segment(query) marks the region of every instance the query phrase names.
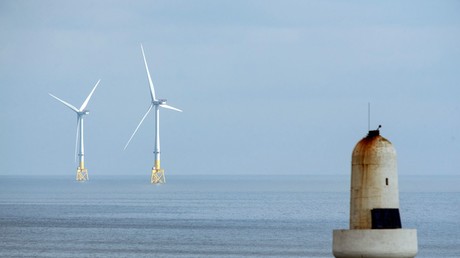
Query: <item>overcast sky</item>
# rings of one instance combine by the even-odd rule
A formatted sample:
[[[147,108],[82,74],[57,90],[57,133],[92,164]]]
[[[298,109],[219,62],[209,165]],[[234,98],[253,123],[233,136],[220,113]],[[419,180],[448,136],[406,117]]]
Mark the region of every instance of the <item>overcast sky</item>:
[[[183,109],[183,113],[161,109],[162,164],[168,175],[217,174],[350,174],[351,151],[357,142],[368,133],[367,105],[371,103],[371,127],[383,126],[381,132],[397,149],[400,175],[421,175],[460,174],[460,1],[168,1],[4,1],[0,3],[0,72],[1,174],[49,174],[74,175],[77,165],[74,161],[76,114],[48,95],[53,94],[79,107],[97,81],[102,80],[88,106],[90,113],[85,119],[86,165],[91,175],[124,174],[149,174],[153,163],[154,123],[153,113],[148,117],[127,150],[122,149],[151,102],[140,47],[143,43],[158,98],[168,98],[168,104]]]

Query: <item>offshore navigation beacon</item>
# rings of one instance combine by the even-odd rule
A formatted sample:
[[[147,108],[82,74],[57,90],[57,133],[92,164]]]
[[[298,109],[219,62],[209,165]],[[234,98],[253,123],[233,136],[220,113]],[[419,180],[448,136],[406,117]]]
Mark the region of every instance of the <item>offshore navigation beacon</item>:
[[[390,141],[381,136],[379,130],[371,130],[367,136],[357,143],[352,154],[352,160],[350,204],[350,224],[348,230],[340,229],[333,231],[333,253],[336,258],[412,258],[416,256],[418,250],[416,229],[402,229],[399,208],[399,196],[396,152]]]

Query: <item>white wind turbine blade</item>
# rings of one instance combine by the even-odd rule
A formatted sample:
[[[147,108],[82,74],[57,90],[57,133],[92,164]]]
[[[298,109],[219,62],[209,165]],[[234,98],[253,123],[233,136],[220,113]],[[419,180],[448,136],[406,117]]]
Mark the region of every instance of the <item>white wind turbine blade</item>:
[[[80,111],[83,111],[86,107],[93,93],[98,85],[100,81],[100,79],[99,79],[94,87],[84,102],[80,108]]]
[[[153,104],[151,104],[147,111],[140,122],[136,128],[134,132],[128,141],[124,148],[124,150],[127,148],[130,142],[136,133],[146,117],[151,110],[153,106]]]
[[[148,77],[150,89],[152,101],[156,101],[157,100],[155,94],[154,86],[152,81],[151,76],[149,72],[148,66],[145,55],[144,50],[142,45],[141,43],[141,48],[143,56],[145,66]]]
[[[79,111],[77,108],[70,104],[62,100],[50,93],[49,94],[49,95],[56,99],[71,109],[76,112],[80,112]]]
[[[80,116],[77,116],[77,126],[76,135],[75,150],[75,162],[77,161],[77,157],[78,141],[79,137],[80,123]]]
[[[180,112],[184,112],[183,111],[177,108],[170,106],[166,104],[160,104],[160,108],[161,107],[173,110]]]

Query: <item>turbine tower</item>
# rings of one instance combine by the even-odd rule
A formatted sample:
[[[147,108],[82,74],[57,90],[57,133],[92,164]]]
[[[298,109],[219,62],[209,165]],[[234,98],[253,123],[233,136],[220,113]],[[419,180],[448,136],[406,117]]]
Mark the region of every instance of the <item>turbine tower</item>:
[[[88,180],[88,173],[87,169],[84,164],[84,128],[83,123],[84,119],[83,119],[85,115],[89,114],[89,110],[85,109],[89,101],[100,81],[99,79],[96,84],[79,109],[72,105],[62,100],[55,96],[50,93],[48,94],[65,105],[75,112],[76,112],[77,116],[77,130],[76,134],[75,157],[76,162],[77,153],[78,151],[79,163],[77,168],[76,179],[78,181],[84,181]]]
[[[157,99],[155,93],[154,87],[148,67],[144,51],[142,44],[141,45],[141,49],[150,88],[151,103],[147,111],[143,117],[128,141],[124,148],[125,149],[127,148],[130,142],[136,133],[146,117],[153,107],[155,111],[155,146],[154,150],[155,160],[153,168],[152,166],[151,179],[151,183],[156,184],[165,183],[164,169],[161,168],[160,163],[160,143],[159,112],[159,108],[161,107],[181,112],[183,111],[174,107],[173,107],[166,104],[166,99]]]

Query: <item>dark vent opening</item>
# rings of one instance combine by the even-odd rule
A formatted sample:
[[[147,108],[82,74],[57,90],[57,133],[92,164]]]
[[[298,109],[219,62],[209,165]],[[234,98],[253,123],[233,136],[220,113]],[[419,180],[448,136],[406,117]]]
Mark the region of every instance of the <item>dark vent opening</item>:
[[[400,228],[402,227],[401,222],[400,216],[399,209],[395,208],[378,208],[376,209],[372,209],[371,211],[372,225],[372,229],[395,229]]]

